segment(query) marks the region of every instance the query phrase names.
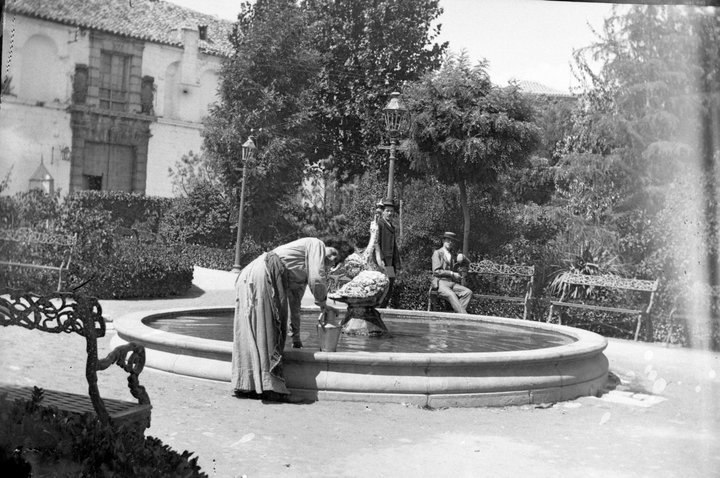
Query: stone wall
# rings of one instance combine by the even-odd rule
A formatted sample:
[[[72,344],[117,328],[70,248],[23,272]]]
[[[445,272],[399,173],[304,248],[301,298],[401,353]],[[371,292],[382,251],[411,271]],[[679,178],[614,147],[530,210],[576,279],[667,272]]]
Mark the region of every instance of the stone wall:
[[[72,140],[72,134],[70,126],[70,114],[61,108],[42,107],[15,101],[11,98],[3,98],[0,116],[0,174],[0,181],[9,173],[10,182],[7,191],[2,193],[13,194],[28,190],[30,178],[37,168],[42,157],[45,166],[55,181],[55,190],[60,189],[65,195],[68,191],[70,172],[70,161],[62,159],[61,149],[70,147]]]
[[[200,125],[192,123],[181,123],[170,120],[158,119],[158,121],[151,124],[150,129],[152,138],[149,143],[147,169],[146,194],[167,197],[174,196],[172,185],[168,172],[182,156],[190,152],[199,153],[202,142],[200,131]]]

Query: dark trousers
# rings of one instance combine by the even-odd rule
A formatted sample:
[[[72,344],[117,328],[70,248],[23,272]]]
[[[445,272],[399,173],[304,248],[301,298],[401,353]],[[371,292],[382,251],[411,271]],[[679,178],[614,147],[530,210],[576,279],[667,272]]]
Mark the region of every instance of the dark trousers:
[[[386,293],[378,307],[382,308],[386,308],[389,302],[393,292],[395,279],[393,276],[393,278],[389,278],[389,284],[387,293]]]

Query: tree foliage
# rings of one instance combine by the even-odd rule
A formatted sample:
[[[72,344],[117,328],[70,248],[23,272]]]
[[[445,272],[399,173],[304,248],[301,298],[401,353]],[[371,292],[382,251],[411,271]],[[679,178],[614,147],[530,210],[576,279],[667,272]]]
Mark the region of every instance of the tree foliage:
[[[323,174],[333,171],[335,180],[343,183],[368,170],[384,167],[385,157],[376,151],[383,131],[381,111],[392,91],[438,65],[445,46],[432,43],[440,27],[430,27],[441,13],[437,0],[389,0],[370,2],[355,0],[309,0],[299,3],[292,0],[260,0],[244,4],[231,39],[235,52],[223,67],[219,103],[212,109],[205,128],[205,147],[213,168],[224,178],[226,190],[238,193],[241,180],[241,146],[250,133],[255,135],[259,155],[246,169],[248,232],[266,238],[291,235],[298,221],[309,215],[317,219],[316,223],[334,224],[330,217],[318,217],[322,213],[293,203],[304,174],[319,168]]]
[[[314,93],[312,112],[318,131],[315,143],[321,156],[331,158],[341,180],[361,175],[369,169],[385,168],[385,154],[377,152],[376,147],[383,141],[382,109],[388,101],[390,93],[439,66],[447,44],[433,43],[440,31],[440,25],[432,26],[442,12],[438,0],[380,0],[369,2],[358,0],[308,0],[304,3],[312,20],[314,44],[322,54],[322,65]]]
[[[250,135],[254,135],[258,155],[246,166],[246,209],[248,230],[264,239],[287,232],[283,227],[282,205],[295,194],[301,181],[304,169],[313,149],[308,140],[312,130],[309,114],[311,90],[319,69],[319,56],[312,44],[306,14],[291,0],[258,0],[254,5],[244,4],[231,37],[235,54],[224,63],[221,75],[222,79],[219,91],[220,102],[212,108],[205,124],[204,144],[214,168],[224,179],[228,189],[239,193],[242,173],[242,145]]]
[[[516,85],[500,88],[492,84],[483,61],[472,67],[463,53],[460,57],[449,57],[438,72],[428,74],[408,89],[405,99],[412,114],[410,132],[411,140],[408,147],[411,160],[411,167],[417,172],[432,175],[442,182],[459,186],[464,219],[464,244],[468,243],[470,227],[466,188],[467,184],[489,185],[494,183],[500,173],[526,159],[539,142],[539,130],[533,122],[533,110]]]
[[[717,185],[720,154],[720,119],[720,16],[717,9],[674,6],[644,6],[616,8],[605,23],[596,43],[575,53],[578,69],[588,88],[573,115],[571,133],[564,142],[558,180],[558,197],[585,228],[604,231],[605,246],[613,250],[640,275],[666,278],[665,283],[693,274],[691,264],[699,262],[716,272],[718,251]]]

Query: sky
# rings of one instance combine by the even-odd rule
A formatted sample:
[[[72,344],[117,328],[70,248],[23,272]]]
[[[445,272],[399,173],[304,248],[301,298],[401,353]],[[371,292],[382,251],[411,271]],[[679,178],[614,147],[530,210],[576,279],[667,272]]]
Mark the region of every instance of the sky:
[[[603,21],[611,12],[612,4],[605,3],[529,0],[439,0],[444,12],[438,22],[443,25],[439,41],[449,41],[449,51],[457,53],[465,50],[472,63],[484,59],[488,61],[491,81],[502,86],[509,80],[534,81],[563,92],[578,85],[571,72],[572,50],[592,44],[595,38],[592,28],[600,31]],[[230,20],[235,20],[240,9],[241,0],[165,0],[182,6]]]

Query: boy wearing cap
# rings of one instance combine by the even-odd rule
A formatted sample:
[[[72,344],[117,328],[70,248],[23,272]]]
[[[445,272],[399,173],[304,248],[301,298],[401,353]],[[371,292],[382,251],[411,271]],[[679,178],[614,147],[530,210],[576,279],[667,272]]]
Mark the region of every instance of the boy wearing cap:
[[[460,265],[453,254],[457,240],[455,233],[447,232],[443,235],[443,246],[434,251],[432,258],[433,284],[433,288],[436,288],[439,296],[448,301],[455,312],[462,313],[467,313],[467,307],[472,296],[472,291],[468,288],[460,284],[461,276],[455,269]]]
[[[386,307],[392,294],[396,275],[399,271],[401,267],[400,258],[396,241],[395,230],[392,220],[395,214],[395,205],[393,201],[386,199],[383,203],[384,208],[381,216],[378,220],[378,243],[380,248],[382,263],[379,265],[384,268],[385,272],[389,280],[389,286],[388,291],[379,305],[382,308]]]

